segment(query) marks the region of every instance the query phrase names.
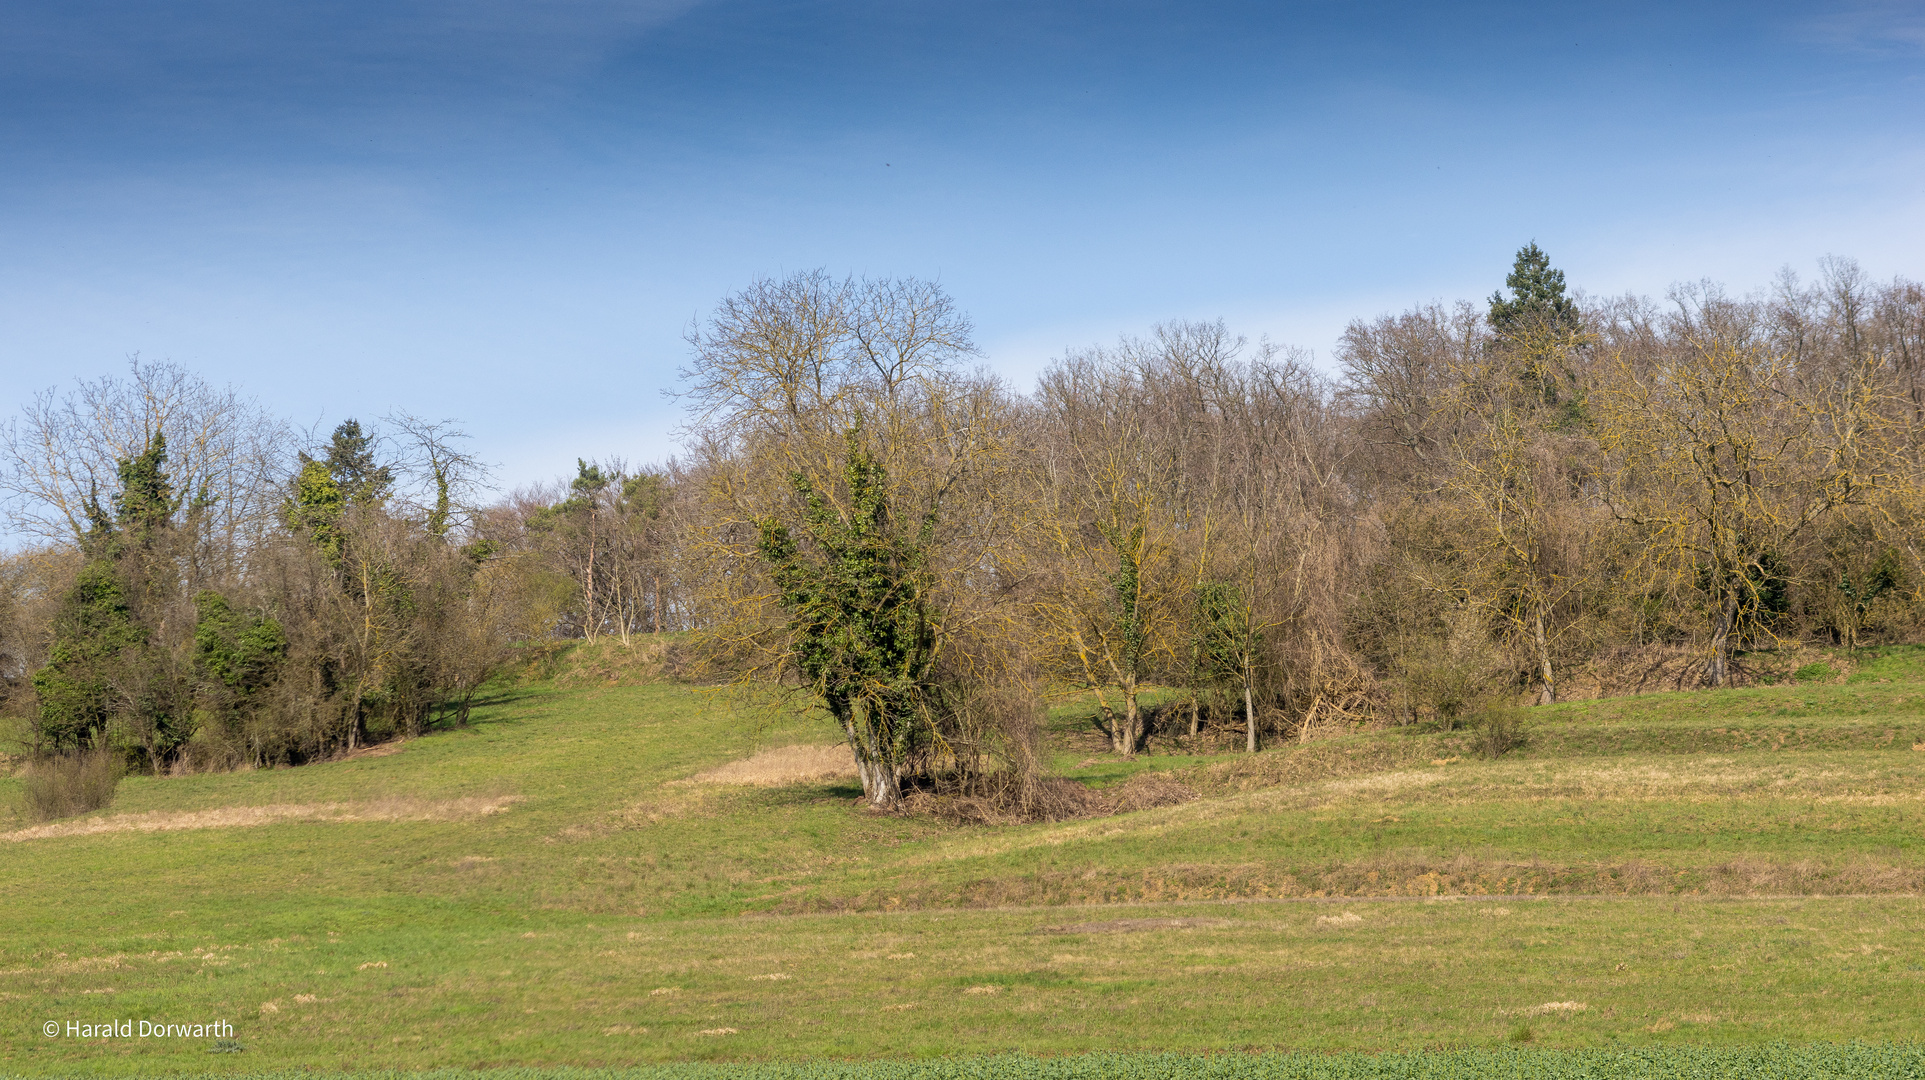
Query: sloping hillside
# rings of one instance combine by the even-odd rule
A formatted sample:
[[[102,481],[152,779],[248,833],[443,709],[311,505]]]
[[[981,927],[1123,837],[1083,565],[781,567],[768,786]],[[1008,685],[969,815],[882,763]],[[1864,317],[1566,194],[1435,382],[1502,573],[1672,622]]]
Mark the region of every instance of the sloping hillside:
[[[896,1055],[1026,1049],[1388,1048],[1492,1043],[1526,1032],[1541,1045],[1917,1037],[1925,1003],[1925,931],[1916,917],[1925,793],[1925,688],[1916,651],[1895,650],[1861,666],[1852,681],[1583,703],[1531,711],[1523,745],[1494,761],[1477,757],[1477,734],[1376,731],[1243,757],[1092,757],[1074,745],[1076,705],[1058,710],[1063,767],[1101,787],[1155,769],[1197,797],[1155,809],[1049,824],[982,826],[863,812],[829,754],[776,755],[815,780],[728,765],[774,748],[833,744],[826,723],[738,711],[726,696],[670,684],[542,683],[496,694],[470,727],[302,769],[125,781],[112,809],[51,827],[0,821],[0,1070],[423,1065]],[[97,1016],[229,1020],[248,1054],[210,1059],[205,1044],[41,1036],[41,1023]]]

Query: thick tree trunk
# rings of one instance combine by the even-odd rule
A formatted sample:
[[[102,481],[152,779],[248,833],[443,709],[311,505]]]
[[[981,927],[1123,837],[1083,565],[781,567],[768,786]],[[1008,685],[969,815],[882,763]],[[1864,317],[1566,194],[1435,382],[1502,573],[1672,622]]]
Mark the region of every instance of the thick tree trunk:
[[[888,809],[895,807],[901,799],[900,779],[894,764],[884,760],[866,724],[857,720],[854,708],[835,709],[831,711],[838,713],[856,760],[865,798],[874,807]]]
[[[1137,682],[1133,676],[1126,676],[1121,687],[1124,697],[1124,715],[1121,723],[1113,728],[1112,742],[1114,751],[1127,755],[1134,755],[1142,741],[1142,718],[1139,703]]]
[[[901,799],[900,779],[894,768],[884,763],[858,759],[858,770],[862,780],[865,797],[872,806],[883,809],[894,808]]]

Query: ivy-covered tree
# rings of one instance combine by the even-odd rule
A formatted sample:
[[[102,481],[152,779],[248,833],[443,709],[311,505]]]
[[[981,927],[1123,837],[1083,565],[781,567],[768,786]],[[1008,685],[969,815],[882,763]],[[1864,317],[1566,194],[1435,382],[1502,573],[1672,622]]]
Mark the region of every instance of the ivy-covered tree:
[[[106,743],[110,722],[121,721],[119,737],[131,754],[145,754],[149,766],[157,769],[191,736],[191,723],[169,655],[151,641],[179,584],[173,548],[173,517],[179,506],[166,473],[165,437],[155,432],[142,453],[120,461],[117,471],[120,487],[111,517],[92,499],[88,507],[90,526],[82,542],[84,563],[55,616],[49,662],[33,678],[40,705],[37,730],[49,749],[59,751]]]
[[[1191,648],[1192,710],[1191,735],[1197,734],[1199,707],[1194,698],[1199,690],[1220,698],[1226,690],[1236,690],[1241,697],[1247,714],[1254,709],[1254,670],[1264,637],[1243,589],[1228,581],[1210,580],[1196,586]],[[1246,723],[1246,733],[1254,734],[1254,725]]]
[[[331,566],[339,570],[344,556],[347,535],[345,519],[348,497],[341,485],[323,462],[307,458],[293,480],[285,514],[288,526],[297,533],[308,537]]]
[[[80,749],[102,741],[114,701],[108,666],[124,651],[145,643],[147,633],[134,623],[117,568],[109,558],[91,557],[85,562],[55,616],[49,662],[31,677],[39,702],[37,733],[45,748],[55,752]]]
[[[938,692],[931,680],[936,654],[935,613],[931,610],[928,559],[937,519],[933,510],[913,522],[901,522],[891,510],[884,467],[861,446],[859,429],[847,433],[846,506],[836,506],[798,472],[790,482],[805,504],[800,537],[770,516],[759,520],[759,553],[768,564],[789,620],[795,662],[808,683],[843,729],[856,756],[865,796],[877,807],[893,806],[900,798],[900,770],[909,753],[927,732]]]
[[[218,592],[204,590],[195,596],[196,622],[192,649],[200,684],[199,699],[203,715],[218,722],[245,742],[257,765],[263,762],[262,747],[246,728],[265,704],[264,699],[288,653],[288,638],[280,623],[264,613],[236,611]]]

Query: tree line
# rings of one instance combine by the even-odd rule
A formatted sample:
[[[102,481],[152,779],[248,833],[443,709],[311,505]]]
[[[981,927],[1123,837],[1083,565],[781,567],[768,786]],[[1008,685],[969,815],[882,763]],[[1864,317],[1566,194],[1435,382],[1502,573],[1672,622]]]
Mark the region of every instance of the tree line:
[[[910,781],[1034,792],[1038,704],[1056,692],[1086,693],[1112,749],[1130,755],[1155,738],[1257,748],[1359,723],[1460,723],[1493,707],[1644,688],[1721,687],[1756,677],[1761,651],[1809,639],[1849,646],[1915,637],[1921,613],[1919,422],[1925,415],[1925,289],[1832,260],[1809,285],[1785,274],[1767,294],[1735,298],[1706,283],[1675,288],[1666,299],[1577,297],[1533,243],[1487,302],[1428,305],[1350,324],[1327,371],[1302,352],[1237,336],[1221,323],[1180,322],[1063,355],[1025,393],[984,371],[968,317],[931,282],[839,279],[818,271],[759,281],[722,302],[690,330],[682,454],[658,467],[580,460],[575,476],[496,498],[456,425],[400,415],[305,441],[237,396],[165,364],[36,398],[0,440],[15,532],[38,540],[7,558],[0,594],[0,681],[31,742],[50,749],[108,742],[151,769],[302,761],[460,721],[491,673],[528,642],[686,631],[686,673],[800,692],[834,718],[855,750],[870,799],[893,804]]]

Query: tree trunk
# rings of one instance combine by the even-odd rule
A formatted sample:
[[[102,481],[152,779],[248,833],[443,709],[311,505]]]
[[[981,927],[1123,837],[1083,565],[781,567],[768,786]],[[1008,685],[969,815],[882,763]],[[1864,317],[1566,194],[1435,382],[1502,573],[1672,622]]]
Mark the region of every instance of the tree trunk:
[[[1247,661],[1243,687],[1246,712],[1246,752],[1255,753],[1258,748],[1257,717],[1254,707],[1253,685],[1253,673]]]
[[[1318,709],[1321,705],[1322,696],[1320,692],[1314,696],[1313,700],[1306,713],[1300,729],[1299,742],[1304,743],[1308,741],[1308,737],[1314,725]]]
[[[1711,647],[1711,656],[1706,667],[1704,682],[1708,688],[1723,688],[1728,681],[1728,659],[1731,635],[1739,599],[1735,585],[1727,585],[1728,592],[1722,603],[1714,626]]]
[[[895,807],[901,799],[900,779],[893,763],[885,762],[875,746],[866,720],[857,720],[855,706],[846,706],[842,709],[831,708],[841,719],[852,750],[855,756],[865,798],[874,807],[888,809]]]
[[[584,631],[587,642],[595,641],[597,627],[596,614],[595,562],[596,546],[591,515],[589,531],[589,546],[584,585],[585,610],[584,615]]]
[[[1093,685],[1092,689],[1096,697],[1099,710],[1100,724],[1104,732],[1111,740],[1114,749],[1119,738],[1119,727],[1115,712],[1109,705],[1100,685]]]
[[[872,806],[882,809],[894,808],[900,801],[901,795],[899,778],[895,770],[884,763],[858,759],[858,770],[862,780],[865,797]]]
[[[1541,606],[1536,610],[1533,625],[1533,640],[1539,662],[1542,690],[1538,704],[1543,705],[1553,704],[1557,701],[1554,669],[1548,648],[1544,614]]]
[[[1112,741],[1115,751],[1127,755],[1134,755],[1142,741],[1142,719],[1139,704],[1137,683],[1134,675],[1124,677],[1122,688],[1124,699],[1124,717],[1122,722],[1115,730]]]

